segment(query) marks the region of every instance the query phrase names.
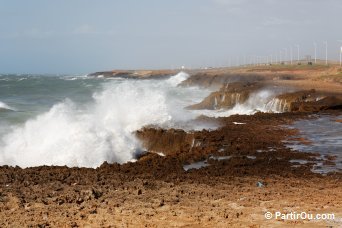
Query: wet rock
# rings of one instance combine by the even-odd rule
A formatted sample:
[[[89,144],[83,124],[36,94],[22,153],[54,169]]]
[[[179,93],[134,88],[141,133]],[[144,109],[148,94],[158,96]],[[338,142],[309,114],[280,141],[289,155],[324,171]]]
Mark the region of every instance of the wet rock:
[[[155,151],[162,152],[167,155],[169,153],[173,151],[178,151],[186,148],[190,148],[193,140],[193,136],[188,134],[183,130],[170,129],[170,130],[161,129],[147,128],[142,129],[136,132],[137,137],[143,142],[143,146],[150,151]]]
[[[342,109],[342,99],[335,96],[331,96],[320,93],[318,93],[314,90],[306,90],[304,91],[297,91],[297,92],[281,94],[268,103],[268,106],[273,106],[272,109],[282,112],[315,112],[324,110],[335,109]]]
[[[197,110],[204,109],[212,110],[217,109],[228,109],[233,107],[237,104],[241,104],[245,102],[249,98],[250,94],[261,88],[260,84],[254,83],[236,82],[234,83],[227,83],[226,85],[222,86],[220,90],[212,93],[201,102],[187,107],[189,109]]]
[[[328,96],[320,100],[308,102],[299,102],[292,104],[291,109],[291,111],[310,112],[316,112],[324,110],[342,110],[342,99],[338,98],[334,96]]]

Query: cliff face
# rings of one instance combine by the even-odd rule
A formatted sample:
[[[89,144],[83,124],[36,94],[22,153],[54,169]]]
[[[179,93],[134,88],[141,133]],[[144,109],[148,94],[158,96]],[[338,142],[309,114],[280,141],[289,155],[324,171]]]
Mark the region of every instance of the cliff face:
[[[241,104],[245,102],[249,98],[250,94],[261,88],[261,86],[255,83],[236,82],[232,83],[228,83],[222,86],[220,90],[212,93],[201,102],[187,107],[190,109],[197,109],[195,110],[204,109],[212,110],[219,109],[226,109],[233,108],[237,104]]]
[[[322,93],[318,93],[314,90],[304,90],[295,92],[281,94],[273,98],[265,104],[265,109],[270,111],[285,112],[311,112],[332,109],[341,109],[342,105],[342,101],[341,96],[333,96]],[[252,95],[263,87],[256,83],[247,83],[237,82],[235,83],[227,84],[217,91],[212,93],[201,102],[187,107],[188,109],[197,110],[205,109],[209,110],[222,109],[231,109],[236,105],[245,103]]]
[[[295,102],[291,103],[290,110],[290,111],[309,112],[316,112],[324,110],[337,110],[337,109],[341,110],[342,108],[342,99],[335,96],[327,96],[323,98],[315,101],[299,102]]]
[[[276,110],[276,111],[280,112],[299,111],[294,109],[294,104],[301,103],[309,102],[313,102],[319,99],[320,99],[318,94],[317,94],[315,90],[306,90],[302,91],[299,91],[290,93],[286,93],[279,95],[275,97],[270,101],[266,104],[266,109],[272,110]]]
[[[191,148],[194,138],[194,134],[188,134],[184,131],[179,129],[170,129],[170,130],[150,128],[145,128],[136,132],[137,138],[143,142],[143,147],[150,151],[158,152],[162,152],[166,155],[178,151],[188,150]]]
[[[273,99],[268,105],[273,106],[273,109],[282,112],[313,112],[330,109],[342,109],[342,100],[340,97],[334,96],[318,93],[314,90],[305,90],[303,91],[299,91],[291,93],[287,93],[279,95]]]

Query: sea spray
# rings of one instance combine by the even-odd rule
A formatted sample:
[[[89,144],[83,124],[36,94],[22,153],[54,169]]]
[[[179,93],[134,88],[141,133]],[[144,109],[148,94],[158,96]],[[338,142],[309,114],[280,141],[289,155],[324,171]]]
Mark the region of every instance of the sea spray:
[[[264,89],[250,94],[248,99],[244,103],[240,103],[238,94],[232,94],[233,98],[236,99],[236,103],[234,107],[230,109],[212,110],[197,110],[198,115],[203,114],[212,117],[225,117],[237,114],[244,115],[251,115],[257,112],[280,112],[275,106],[266,105],[279,93],[279,91],[268,89]]]
[[[85,106],[81,106],[68,99],[56,104],[47,112],[43,113],[19,126],[1,138],[0,145],[0,165],[18,165],[22,167],[27,167],[43,165],[62,165],[84,167],[97,167],[105,161],[123,163],[134,159],[143,149],[134,135],[135,131],[147,125],[171,126],[177,122],[187,121],[195,117],[193,113],[182,108],[192,103],[202,99],[209,93],[195,88],[180,88],[176,86],[188,77],[184,72],[165,80],[112,80],[105,83],[102,90],[94,94],[91,102]]]
[[[189,74],[188,74],[184,72],[179,72],[178,74],[168,79],[167,82],[168,83],[173,86],[177,86],[182,82],[189,78]]]

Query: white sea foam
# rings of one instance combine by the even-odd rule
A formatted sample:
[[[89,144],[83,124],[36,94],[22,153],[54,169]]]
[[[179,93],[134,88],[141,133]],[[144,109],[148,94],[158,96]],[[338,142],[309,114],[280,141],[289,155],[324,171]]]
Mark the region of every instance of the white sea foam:
[[[2,109],[3,110],[16,111],[16,110],[5,103],[0,101],[0,111]]]
[[[199,114],[204,114],[208,116],[215,117],[225,117],[237,114],[244,115],[251,115],[256,113],[257,112],[279,112],[278,107],[273,105],[268,105],[272,99],[276,96],[278,92],[276,91],[269,90],[265,89],[251,94],[249,98],[243,103],[237,102],[237,104],[231,109],[225,110],[227,109],[217,110],[207,110],[195,111]]]
[[[87,167],[97,167],[105,161],[122,163],[133,160],[136,156],[143,149],[133,133],[142,127],[151,124],[164,126],[180,121],[185,121],[194,117],[192,113],[182,108],[195,101],[183,97],[194,97],[196,102],[206,96],[206,92],[200,96],[201,90],[192,88],[177,88],[178,84],[187,77],[186,73],[181,73],[167,80],[157,80],[153,81],[141,80],[108,81],[104,86],[102,91],[94,94],[92,101],[89,105],[80,107],[68,99],[63,102],[54,105],[49,111],[29,120],[22,126],[16,128],[2,138],[0,142],[0,165],[18,165],[22,167],[27,167],[43,165],[61,165]]]
[[[95,78],[94,76],[84,75],[75,75],[71,76],[62,76],[58,78],[64,80],[69,81],[79,80],[90,79]]]
[[[64,80],[69,80],[70,81],[77,80],[79,78],[75,77],[71,77],[67,78],[64,78]]]
[[[188,74],[184,72],[181,72],[176,75],[167,80],[167,82],[174,86],[176,86],[180,84],[182,82],[188,78],[189,78],[189,75]]]

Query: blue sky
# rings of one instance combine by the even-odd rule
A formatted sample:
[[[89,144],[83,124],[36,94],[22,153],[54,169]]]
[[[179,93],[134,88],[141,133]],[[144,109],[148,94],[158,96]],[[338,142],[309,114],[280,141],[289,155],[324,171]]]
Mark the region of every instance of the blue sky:
[[[285,56],[285,47],[290,53],[290,46],[296,52],[296,45],[300,45],[300,55],[313,54],[314,50],[313,42],[316,41],[318,46],[318,56],[322,58],[325,56],[323,41],[328,40],[330,59],[338,59],[340,44],[337,40],[342,40],[342,30],[339,24],[342,20],[342,2],[338,0],[176,0],[169,1],[155,0],[94,0],[33,0],[29,1],[9,0],[0,0],[0,73],[85,73],[103,70],[120,69],[172,68],[184,65],[190,67],[215,66],[233,64],[255,55],[262,56],[279,55],[280,50]]]

